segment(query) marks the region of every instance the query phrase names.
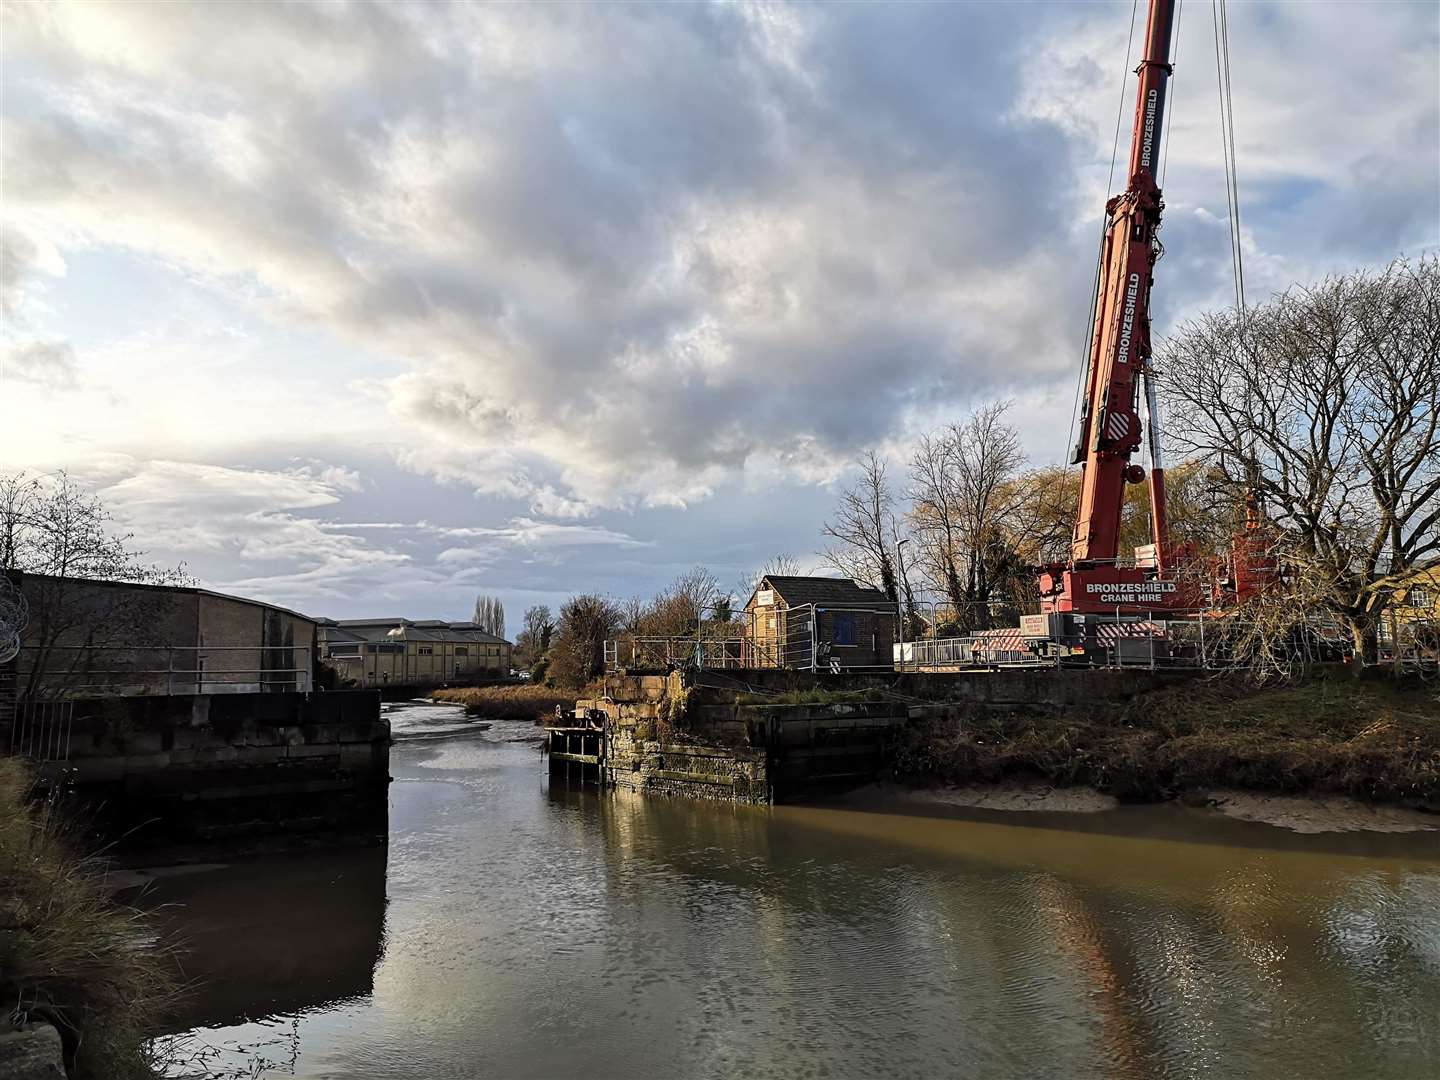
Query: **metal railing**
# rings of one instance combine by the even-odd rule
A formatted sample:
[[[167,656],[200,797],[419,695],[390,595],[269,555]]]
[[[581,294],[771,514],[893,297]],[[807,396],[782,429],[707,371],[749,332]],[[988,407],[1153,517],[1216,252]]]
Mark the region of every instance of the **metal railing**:
[[[67,698],[286,691],[308,692],[314,687],[310,645],[55,645],[23,647],[15,663],[17,689],[21,697]],[[254,663],[242,662],[249,658],[236,654],[251,654]],[[241,663],[226,662],[239,658]]]
[[[75,702],[68,700],[26,700],[17,703],[12,719],[8,723],[8,736],[3,739],[4,752],[10,756],[24,758],[34,763],[69,760]]]
[[[838,631],[835,616],[873,616],[876,626],[894,626],[894,611],[875,607],[807,605],[770,611],[763,623],[747,618],[740,638],[628,638],[605,642],[606,670],[695,666],[706,668],[782,668],[815,671],[889,670],[942,672],[1000,668],[1075,665],[1116,668],[1224,670],[1255,665],[1258,651],[1270,650],[1274,662],[1298,665],[1346,659],[1354,653],[1350,633],[1340,622],[1313,613],[1298,619],[1286,634],[1277,634],[1240,612],[1220,614],[1209,608],[1140,610],[1121,604],[1101,615],[1085,615],[1074,638],[1058,641],[1043,633],[1026,634],[1013,613],[1009,625],[999,623],[1001,613],[992,605],[986,614],[993,627],[959,635],[936,636],[935,627],[946,625],[954,607],[937,601],[927,610],[922,634],[897,642],[892,639],[858,641]],[[1380,630],[1381,661],[1406,670],[1435,671],[1440,665],[1440,620],[1412,619]]]
[[[756,650],[752,641],[743,636],[719,639],[684,637],[639,637],[608,640],[604,643],[606,669],[613,671],[623,668],[662,669],[693,666],[704,669],[778,666],[774,663],[755,663]],[[760,650],[762,660],[773,655],[772,651]]]
[[[1260,624],[1240,613],[1218,614],[1209,609],[1136,611],[1119,605],[1113,614],[1088,615],[1076,623],[1076,635],[1063,641],[1010,626],[956,638],[924,638],[896,646],[896,669],[914,671],[953,671],[977,668],[1055,666],[1070,664],[1116,668],[1221,670],[1254,665],[1257,649],[1272,649],[1276,659],[1301,665],[1318,661],[1343,659],[1352,650],[1349,634],[1340,623],[1322,618],[1301,619],[1287,634],[1260,635]]]
[[[739,636],[711,636],[623,637],[604,642],[605,669],[612,672],[624,669],[667,669],[676,667],[774,669],[833,671],[891,670],[896,610],[869,606],[810,604],[743,613],[727,627],[739,627]]]

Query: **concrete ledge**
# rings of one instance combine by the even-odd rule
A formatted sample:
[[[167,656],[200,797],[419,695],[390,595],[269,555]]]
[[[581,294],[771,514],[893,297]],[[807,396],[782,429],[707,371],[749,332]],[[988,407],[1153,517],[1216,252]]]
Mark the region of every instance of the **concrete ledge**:
[[[129,845],[187,843],[212,837],[271,832],[298,832],[317,827],[363,830],[383,835],[388,775],[389,724],[380,715],[380,697],[377,692],[245,693],[76,700],[67,757],[37,766],[41,779],[74,784],[77,796],[93,805],[98,830]]]

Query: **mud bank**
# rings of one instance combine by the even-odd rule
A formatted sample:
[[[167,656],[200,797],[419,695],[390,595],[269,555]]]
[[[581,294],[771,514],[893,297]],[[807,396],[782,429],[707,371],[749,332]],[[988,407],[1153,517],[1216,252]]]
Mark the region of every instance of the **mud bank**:
[[[1041,784],[1006,783],[990,785],[974,785],[936,789],[907,789],[877,786],[876,794],[890,797],[899,803],[925,804],[1013,812],[1045,812],[1090,813],[1113,809],[1120,804],[1116,798],[1087,788],[1056,788]]]
[[[1241,820],[1260,822],[1306,834],[1364,831],[1386,833],[1440,831],[1440,816],[1403,807],[1369,804],[1348,797],[1335,795],[1307,797],[1269,795],[1223,789],[1207,793],[1207,804],[1219,813]]]
[[[1353,798],[1338,795],[1307,797],[1270,795],[1224,789],[1186,796],[1184,805],[1229,818],[1268,825],[1306,835],[1361,832],[1380,833],[1409,833],[1440,831],[1440,816],[1402,807],[1369,804]],[[1054,787],[1040,783],[1024,781],[927,789],[919,789],[879,783],[851,793],[846,802],[926,815],[938,810],[953,809],[1024,814],[1094,814],[1115,810],[1123,804],[1113,796],[1085,787]]]
[[[1385,828],[1427,820],[1400,810],[1440,814],[1440,705],[1434,685],[1318,678],[1304,684],[1262,689],[1243,683],[1199,682],[1137,695],[1130,700],[1050,708],[1021,704],[1003,708],[975,706],[911,723],[890,747],[884,779],[905,788],[940,793],[955,804],[995,809],[1062,809],[1060,792],[1087,790],[1124,802],[1182,802],[1191,806],[1213,805],[1224,813],[1299,828]],[[1353,804],[1358,815],[1340,812]]]

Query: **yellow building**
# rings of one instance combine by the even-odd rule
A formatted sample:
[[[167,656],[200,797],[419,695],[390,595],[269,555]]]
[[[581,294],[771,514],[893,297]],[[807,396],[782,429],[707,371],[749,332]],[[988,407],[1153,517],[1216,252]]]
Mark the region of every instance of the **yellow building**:
[[[362,687],[399,686],[421,688],[494,681],[508,677],[511,671],[512,643],[482,630],[472,623],[455,623],[438,620],[410,620],[394,617],[345,620],[319,619],[318,632],[322,659],[337,670],[342,678]]]
[[[1427,666],[1440,661],[1440,559],[1435,559],[1417,568],[1404,577],[1394,590],[1388,610],[1381,621],[1380,634],[1382,647],[1393,657],[1392,640],[1398,640],[1401,657],[1418,659]]]
[[[1416,620],[1440,620],[1440,558],[1418,568],[1405,578],[1396,591],[1392,607],[1401,621]]]

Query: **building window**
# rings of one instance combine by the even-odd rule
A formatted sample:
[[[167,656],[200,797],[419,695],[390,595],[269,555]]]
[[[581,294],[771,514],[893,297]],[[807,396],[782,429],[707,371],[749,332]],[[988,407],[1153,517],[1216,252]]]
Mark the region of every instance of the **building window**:
[[[329,656],[353,656],[359,654],[359,648],[358,644],[338,644],[330,646],[329,651]]]
[[[386,654],[397,654],[405,652],[405,646],[401,644],[379,643],[371,643],[366,645],[366,652],[373,654],[381,653]]]
[[[433,646],[429,645],[420,645],[418,648],[418,655],[425,656],[433,655]]]
[[[456,646],[454,650],[454,655],[458,657],[461,656],[468,656],[468,647],[464,646]]]
[[[854,615],[835,615],[833,619],[832,632],[832,643],[837,646],[854,646],[856,642],[856,627]]]
[[[1434,599],[1427,588],[1417,587],[1408,589],[1407,606],[1417,609],[1427,609],[1434,605]]]

